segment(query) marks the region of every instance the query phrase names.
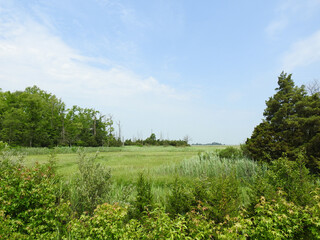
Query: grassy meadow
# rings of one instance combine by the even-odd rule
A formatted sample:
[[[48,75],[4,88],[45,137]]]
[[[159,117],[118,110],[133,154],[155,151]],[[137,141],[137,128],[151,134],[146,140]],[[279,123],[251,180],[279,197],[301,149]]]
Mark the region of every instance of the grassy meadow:
[[[207,146],[175,147],[170,147],[152,146],[148,147],[126,146],[125,147],[95,148],[82,148],[88,157],[97,155],[96,161],[110,168],[113,176],[116,179],[122,179],[126,178],[130,180],[130,176],[134,176],[139,172],[153,170],[160,167],[178,163],[186,159],[198,156],[198,154],[205,152],[212,152],[218,149],[224,148],[226,146]],[[77,162],[80,160],[77,152],[79,148],[72,148],[46,149],[36,148],[30,149],[26,148],[20,150],[24,157],[25,161],[24,162],[27,166],[31,166],[37,162],[41,164],[46,162],[50,159],[51,153],[55,153],[55,157],[58,169],[58,173],[66,177],[67,177],[74,173],[77,169]]]
[[[33,166],[36,162],[40,164],[47,163],[53,155],[57,165],[57,171],[66,181],[72,177],[78,170],[79,155],[78,151],[83,151],[87,157],[94,157],[96,162],[100,163],[111,170],[112,188],[110,194],[111,201],[114,202],[126,200],[130,200],[134,191],[133,185],[135,184],[140,173],[144,173],[151,181],[154,195],[156,201],[161,202],[163,197],[170,191],[172,184],[175,180],[177,176],[187,182],[192,182],[194,178],[200,176],[202,170],[193,166],[198,163],[200,156],[218,151],[217,150],[227,147],[222,145],[212,146],[204,146],[177,147],[167,146],[145,146],[141,147],[137,146],[113,147],[85,148],[58,148],[54,149],[40,148],[24,148],[16,150],[16,154],[24,154],[24,164],[29,167]],[[194,172],[187,172],[186,168],[192,168]],[[214,168],[206,168],[208,170]],[[185,168],[185,172],[181,171]],[[123,193],[125,198],[123,200]]]

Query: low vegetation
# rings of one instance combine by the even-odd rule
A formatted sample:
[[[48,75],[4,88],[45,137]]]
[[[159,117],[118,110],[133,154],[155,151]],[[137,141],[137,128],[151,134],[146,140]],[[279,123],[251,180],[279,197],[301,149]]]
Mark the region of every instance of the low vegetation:
[[[303,88],[295,87],[291,77],[283,73],[279,77],[277,93],[267,101],[267,108],[264,114],[266,119],[256,127],[250,139],[240,147],[223,146],[217,147],[194,146],[190,147],[154,146],[161,145],[154,134],[146,139],[146,143],[114,148],[103,146],[96,148],[62,147],[52,148],[12,148],[6,143],[0,141],[0,239],[320,239],[319,122],[319,93],[307,95]],[[25,97],[23,93],[18,93],[18,97]]]
[[[10,154],[6,147],[1,151],[0,173],[0,239],[150,239],[249,239],[299,239],[308,236],[309,240],[320,238],[320,200],[319,183],[305,166],[302,154],[299,161],[290,161],[285,157],[275,161],[270,165],[259,163],[246,158],[220,157],[224,150],[217,149],[213,152],[203,152],[196,156],[171,164],[163,165],[139,173],[132,185],[114,185],[112,171],[100,163],[96,155],[91,155],[83,149],[78,152],[78,169],[66,179],[57,173],[57,162],[55,154],[47,155],[49,161],[45,164],[26,166],[20,156]],[[171,180],[163,182],[163,187],[171,190],[161,192],[163,195],[160,201],[156,199],[153,190],[155,176],[172,176]],[[120,193],[115,200],[114,192]]]

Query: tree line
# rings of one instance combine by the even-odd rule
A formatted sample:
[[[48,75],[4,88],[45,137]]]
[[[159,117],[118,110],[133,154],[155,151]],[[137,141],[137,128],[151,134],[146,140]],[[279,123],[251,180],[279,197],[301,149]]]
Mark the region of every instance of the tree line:
[[[189,146],[188,140],[187,139],[181,140],[175,140],[161,139],[157,139],[155,134],[153,133],[151,133],[150,137],[146,138],[145,140],[141,139],[132,139],[134,140],[129,139],[125,140],[124,143],[125,146],[167,146]]]
[[[12,92],[8,91],[4,92],[0,91],[0,140],[6,142],[12,146],[39,147],[68,146],[76,145],[77,146],[100,146],[110,144],[115,141],[113,123],[112,118],[104,116],[100,112],[90,108],[82,108],[77,105],[67,109],[65,103],[52,94],[46,92],[35,86],[31,87],[27,87],[24,91],[18,91]]]
[[[32,87],[28,87],[23,91],[18,91],[12,92],[8,91],[4,92],[0,90],[0,141],[6,142],[11,146],[36,147],[75,146],[91,147],[102,146],[113,146],[117,147],[125,145],[158,145],[187,146],[188,142],[184,140],[163,140],[157,139],[154,133],[149,137],[144,140],[142,139],[133,140],[129,139],[122,141],[121,136],[115,137],[114,123],[112,117],[107,117],[96,110],[91,108],[83,108],[75,105],[68,109],[65,103],[54,95],[38,88],[36,85]]]

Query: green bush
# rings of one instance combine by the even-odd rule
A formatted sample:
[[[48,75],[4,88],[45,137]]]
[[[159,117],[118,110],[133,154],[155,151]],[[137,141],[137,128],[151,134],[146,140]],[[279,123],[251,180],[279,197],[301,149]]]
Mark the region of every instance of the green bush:
[[[143,173],[140,173],[136,186],[137,193],[136,197],[129,210],[129,218],[141,219],[141,218],[145,213],[148,210],[152,210],[154,206],[153,199],[152,191],[151,190],[151,185],[150,180],[146,179]]]
[[[5,150],[9,148],[9,145],[6,143],[2,141],[0,141],[0,151],[1,153],[4,149]]]
[[[183,215],[187,213],[191,209],[191,205],[192,197],[187,188],[187,187],[183,186],[183,183],[178,180],[178,178],[176,178],[171,190],[171,191],[166,198],[166,211],[173,217],[177,216],[178,214]]]
[[[110,188],[110,181],[111,175],[110,170],[106,168],[102,165],[95,162],[98,153],[93,157],[87,157],[83,150],[79,150],[79,160],[78,164],[79,172],[75,174],[69,182],[66,183],[69,185],[69,194],[71,205],[73,210],[80,214],[86,211],[90,214],[92,214],[94,210],[98,205],[103,203],[106,199]]]
[[[146,214],[142,215],[140,220],[134,219],[127,221],[127,208],[117,205],[103,204],[96,209],[93,216],[83,215],[78,219],[72,220],[68,226],[69,232],[68,239],[129,239],[133,240],[140,239],[187,239],[191,240],[196,239],[213,239],[215,232],[214,223],[196,212],[174,218],[170,218],[162,208],[156,207],[152,210],[146,210]]]
[[[263,195],[269,200],[273,199],[276,192],[280,189],[286,193],[286,199],[293,202],[298,205],[303,206],[309,205],[312,206],[313,202],[312,197],[310,193],[318,186],[315,181],[313,176],[309,174],[309,171],[306,167],[303,161],[303,155],[301,154],[297,161],[290,161],[285,157],[272,161],[267,172],[265,172],[264,176],[258,174],[253,188],[256,192],[255,191],[255,196],[256,200]]]
[[[14,239],[28,238],[33,239],[49,239],[59,237],[65,230],[65,224],[69,219],[68,203],[56,197],[59,190],[58,185],[59,178],[56,177],[54,167],[50,164],[41,165],[37,164],[30,168],[25,167],[19,162],[7,157],[2,157],[0,164],[0,210],[1,214],[0,225],[6,226],[0,230],[1,235],[6,233],[6,237]]]
[[[285,197],[285,193],[279,190],[274,200],[268,201],[263,197],[261,197],[258,203],[255,207],[253,215],[247,215],[246,211],[242,211],[237,217],[231,218],[227,217],[225,222],[221,225],[217,225],[216,228],[218,233],[218,239],[320,239],[320,228],[319,224],[320,216],[319,193],[314,193],[313,195],[314,199],[317,204],[310,208],[295,205],[293,202],[288,202]]]
[[[236,159],[243,158],[243,154],[242,150],[231,146],[227,147],[219,151],[218,150],[218,155],[220,158],[231,159]]]
[[[123,239],[122,237],[126,231],[126,227],[125,222],[127,215],[127,209],[116,204],[112,205],[105,203],[96,208],[92,217],[86,214],[81,215],[80,218],[76,218],[71,221],[68,226],[69,232],[69,239]]]
[[[242,201],[240,199],[240,185],[239,181],[234,174],[226,175],[222,174],[221,176],[210,179],[210,185],[208,191],[207,199],[203,199],[204,204],[209,210],[209,214],[210,218],[217,222],[222,222],[225,216],[229,215],[230,216],[236,216],[238,213],[242,205]]]

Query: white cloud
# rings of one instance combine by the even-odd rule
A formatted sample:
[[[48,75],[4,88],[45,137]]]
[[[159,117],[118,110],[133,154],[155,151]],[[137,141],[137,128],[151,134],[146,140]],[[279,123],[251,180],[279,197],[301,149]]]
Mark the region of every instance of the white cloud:
[[[195,115],[194,110],[190,110],[191,94],[178,91],[173,87],[163,84],[152,76],[142,76],[129,69],[118,65],[106,58],[95,58],[84,56],[71,46],[66,44],[61,38],[54,34],[57,30],[50,21],[50,17],[42,16],[46,21],[42,24],[31,15],[13,4],[5,6],[0,2],[0,87],[4,91],[24,90],[26,87],[36,85],[42,89],[54,94],[70,107],[75,104],[84,107],[94,108],[105,114],[111,113],[115,119],[120,119],[123,126],[124,134],[128,137],[135,135],[137,131],[143,131],[145,136],[149,135],[150,129],[166,132],[170,132],[170,136],[176,139],[186,134],[184,129],[185,121],[192,121],[191,116]]]
[[[288,20],[286,18],[282,18],[273,21],[268,25],[265,31],[269,37],[274,38],[280,32],[288,25]]]
[[[55,94],[60,97],[73,95],[77,99],[83,98],[87,99],[91,98],[103,100],[108,103],[113,102],[121,105],[128,102],[134,103],[136,98],[146,98],[153,97],[144,103],[151,104],[157,98],[180,100],[186,99],[186,95],[179,93],[172,87],[162,84],[152,76],[148,77],[142,77],[129,70],[111,63],[111,61],[104,59],[89,58],[80,54],[74,49],[63,42],[64,41],[51,33],[46,26],[40,24],[27,15],[20,12],[13,12],[7,11],[7,15],[0,18],[0,82],[3,90],[11,90],[22,89],[27,86],[36,85]],[[103,66],[99,68],[94,66],[98,64]]]
[[[301,66],[306,66],[316,62],[320,62],[320,30],[308,37],[293,44],[290,49],[285,55],[282,60],[283,64],[283,68],[286,71],[290,72],[294,69]]]
[[[195,101],[189,93],[181,92],[170,86],[163,84],[153,76],[142,76],[127,68],[114,64],[111,59],[91,58],[83,55],[72,46],[65,43],[63,39],[54,34],[59,29],[55,29],[55,24],[50,22],[50,16],[42,15],[41,9],[36,9],[37,20],[16,6],[7,6],[5,10],[1,0],[0,1],[0,86],[3,91],[9,91],[22,90],[28,86],[36,85],[62,99],[70,107],[72,103],[85,107],[92,107],[100,111],[104,114],[112,113],[115,119],[120,120],[126,137],[136,136],[138,131],[143,132],[144,137],[149,136],[152,128],[156,133],[161,132],[169,134],[172,139],[181,138],[188,133],[196,141],[201,142],[220,141],[226,143],[238,143],[239,136],[245,134],[238,132],[240,123],[248,123],[252,117],[249,115],[235,114],[231,112],[227,113],[217,110],[216,105],[207,107],[206,102]],[[126,20],[133,22],[132,12],[128,13]],[[241,96],[233,95],[230,100],[235,100]],[[227,127],[225,118],[230,119]],[[242,115],[246,119],[240,119]],[[224,136],[222,139],[217,136]]]
[[[320,6],[320,0],[306,0],[302,1],[298,0],[286,0],[280,2],[280,4],[276,6],[275,11],[275,16],[267,26],[265,29],[266,34],[271,38],[277,38],[286,28],[290,26],[294,26],[295,22],[300,21],[304,21],[309,19],[318,14]]]

